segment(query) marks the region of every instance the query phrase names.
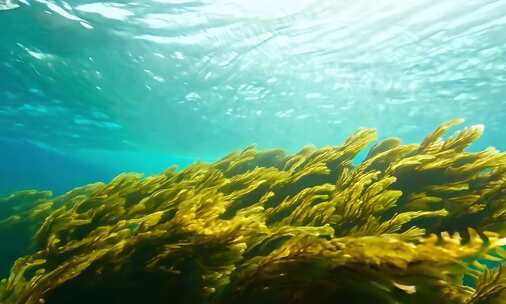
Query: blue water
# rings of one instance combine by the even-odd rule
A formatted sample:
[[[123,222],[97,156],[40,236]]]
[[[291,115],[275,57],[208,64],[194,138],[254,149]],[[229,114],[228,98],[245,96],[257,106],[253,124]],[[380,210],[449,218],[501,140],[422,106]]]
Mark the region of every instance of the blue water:
[[[197,1],[169,0],[116,2],[24,0],[0,0],[0,194],[27,188],[48,189],[60,193],[81,184],[98,180],[107,181],[123,170],[155,174],[174,163],[184,166],[195,160],[211,161],[231,151],[255,143],[261,148],[281,147],[293,152],[308,142],[319,146],[338,143],[360,126],[377,128],[381,137],[398,135],[406,142],[419,141],[440,122],[455,117],[465,118],[468,125],[481,123],[486,126],[485,134],[473,149],[481,149],[491,144],[501,150],[506,149],[503,127],[506,120],[506,1],[475,0],[461,1],[380,1],[358,0]]]

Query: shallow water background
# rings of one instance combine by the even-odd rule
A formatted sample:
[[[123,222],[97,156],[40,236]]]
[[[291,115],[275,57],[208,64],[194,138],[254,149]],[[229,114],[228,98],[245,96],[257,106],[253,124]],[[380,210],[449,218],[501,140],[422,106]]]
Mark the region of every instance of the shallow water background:
[[[121,171],[156,173],[173,163],[185,165],[194,160],[213,160],[231,151],[255,143],[261,148],[281,147],[293,152],[309,142],[319,146],[338,143],[359,127],[376,127],[381,137],[399,136],[406,142],[418,141],[442,121],[456,117],[465,118],[467,124],[484,123],[486,133],[474,150],[491,145],[506,150],[505,126],[506,118],[506,1],[477,0],[459,1],[383,1],[355,0],[197,1],[169,0],[121,2],[0,0],[0,154],[0,193],[35,187],[61,192],[80,184],[97,180],[107,180]]]

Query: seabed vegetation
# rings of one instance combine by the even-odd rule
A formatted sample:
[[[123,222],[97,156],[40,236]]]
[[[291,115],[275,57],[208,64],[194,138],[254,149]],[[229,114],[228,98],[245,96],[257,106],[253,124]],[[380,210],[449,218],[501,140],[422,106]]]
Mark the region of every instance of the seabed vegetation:
[[[196,163],[178,172],[173,166],[158,176],[143,177],[138,174],[122,174],[107,184],[99,183],[82,186],[55,198],[50,192],[22,191],[0,199],[0,242],[7,247],[6,230],[26,238],[31,250],[16,260],[8,276],[0,282],[0,304],[119,303],[396,303],[434,304],[443,303],[493,304],[506,303],[506,249],[506,154],[490,148],[477,152],[465,151],[483,132],[483,126],[466,127],[442,140],[445,131],[463,121],[454,119],[439,126],[419,144],[404,144],[396,137],[374,143],[361,163],[352,163],[353,158],[377,139],[374,129],[359,129],[341,145],[319,148],[307,146],[292,156],[279,149],[259,151],[253,146],[231,154],[212,164]]]

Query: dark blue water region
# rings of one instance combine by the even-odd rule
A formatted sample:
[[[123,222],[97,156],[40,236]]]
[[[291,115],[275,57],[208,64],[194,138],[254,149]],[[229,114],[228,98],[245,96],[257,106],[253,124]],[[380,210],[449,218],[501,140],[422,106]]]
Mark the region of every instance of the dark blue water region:
[[[77,186],[100,181],[107,182],[119,174],[125,172],[140,172],[147,175],[158,174],[166,168],[175,164],[180,169],[191,163],[192,159],[157,154],[116,152],[90,151],[76,156],[60,152],[28,142],[4,139],[0,139],[0,196],[8,194],[16,191],[28,189],[49,190],[56,194],[61,194]]]

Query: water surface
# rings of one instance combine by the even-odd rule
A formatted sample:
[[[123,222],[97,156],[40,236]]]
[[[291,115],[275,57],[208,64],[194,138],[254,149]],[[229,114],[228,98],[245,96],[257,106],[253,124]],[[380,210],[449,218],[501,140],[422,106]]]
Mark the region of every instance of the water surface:
[[[0,136],[4,143],[13,141],[68,158],[93,164],[107,173],[94,175],[106,179],[118,172],[128,170],[155,172],[176,161],[184,165],[195,159],[211,160],[255,142],[260,148],[280,147],[293,151],[308,143],[323,145],[338,143],[358,127],[378,128],[381,137],[396,135],[408,142],[418,141],[437,124],[450,118],[463,117],[469,124],[484,123],[487,129],[478,149],[492,144],[503,151],[506,147],[503,128],[506,116],[506,1],[479,0],[461,1],[370,1],[366,0],[228,1],[197,1],[169,0],[117,2],[24,0],[3,0],[0,13],[1,42],[0,50]],[[64,177],[62,167],[55,166],[52,171],[56,178]],[[25,180],[20,184],[44,187],[55,184],[42,185]],[[28,156],[23,160],[47,173]],[[2,157],[3,167],[13,162],[7,157]],[[2,176],[2,185],[6,183],[8,173]],[[76,170],[72,174],[90,175]]]

